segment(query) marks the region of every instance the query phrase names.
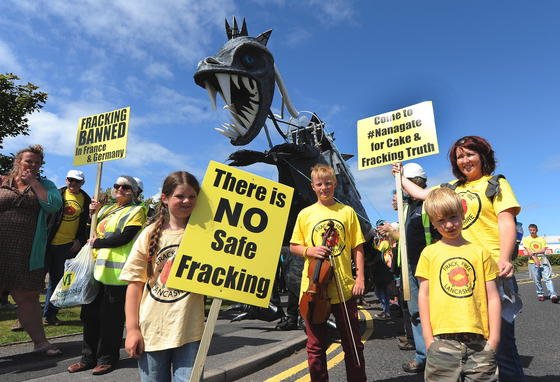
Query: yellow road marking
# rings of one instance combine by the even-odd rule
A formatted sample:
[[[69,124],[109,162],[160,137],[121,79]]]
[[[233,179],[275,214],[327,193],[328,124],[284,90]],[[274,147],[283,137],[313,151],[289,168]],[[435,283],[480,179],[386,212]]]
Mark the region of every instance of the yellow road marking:
[[[307,360],[297,365],[278,374],[264,381],[266,382],[279,382],[302,371],[308,367],[308,363]],[[366,330],[365,330],[361,340],[365,343],[368,338],[373,334],[374,327],[373,318],[369,312],[363,308],[359,308],[359,312],[363,315],[366,323]],[[344,360],[344,352],[342,351],[327,362],[328,370],[335,366],[343,360]],[[327,350],[327,357],[336,350],[341,347],[341,343],[332,343]],[[303,382],[311,380],[308,373],[295,382]]]

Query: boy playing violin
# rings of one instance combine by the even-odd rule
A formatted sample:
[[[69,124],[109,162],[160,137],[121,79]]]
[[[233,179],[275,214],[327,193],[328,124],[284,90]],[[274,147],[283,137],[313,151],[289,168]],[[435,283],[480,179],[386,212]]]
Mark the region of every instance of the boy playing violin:
[[[298,215],[290,242],[290,250],[294,255],[305,257],[305,262],[302,277],[300,297],[310,286],[308,270],[316,261],[327,260],[332,267],[333,277],[328,281],[327,292],[331,307],[331,311],[335,318],[345,356],[347,381],[366,381],[363,351],[363,345],[360,339],[359,324],[356,297],[364,294],[364,259],[363,244],[365,240],[355,212],[351,207],[335,201],[334,194],[337,183],[333,167],[318,163],[311,170],[311,186],[317,197],[317,202],[301,211]],[[309,372],[312,381],[328,381],[326,351],[329,344],[329,338],[326,320],[321,323],[312,323],[309,317],[304,317],[306,328]],[[352,258],[356,268],[356,277],[355,281],[352,272]],[[323,236],[328,232],[328,237]]]

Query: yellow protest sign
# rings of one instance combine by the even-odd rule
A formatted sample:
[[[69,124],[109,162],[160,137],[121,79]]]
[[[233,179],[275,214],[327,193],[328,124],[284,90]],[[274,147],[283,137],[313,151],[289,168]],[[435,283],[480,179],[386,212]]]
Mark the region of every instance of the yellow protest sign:
[[[357,123],[358,161],[359,170],[386,165],[410,159],[439,153],[439,149],[437,139],[432,102],[427,101],[421,103],[360,120]]]
[[[190,218],[167,280],[166,285],[172,288],[190,291],[219,298],[264,307],[268,307],[293,194],[293,188],[211,160],[206,172],[195,208]]]
[[[73,164],[76,166],[87,164],[103,162],[111,160],[122,159],[126,156],[126,150],[130,112],[130,107],[119,109],[95,115],[84,117],[79,120],[76,141],[75,151]]]

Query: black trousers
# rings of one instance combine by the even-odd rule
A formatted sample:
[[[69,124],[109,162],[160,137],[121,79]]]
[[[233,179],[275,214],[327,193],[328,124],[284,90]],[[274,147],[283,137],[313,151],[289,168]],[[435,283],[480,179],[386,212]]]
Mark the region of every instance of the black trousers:
[[[119,350],[122,342],[125,317],[124,306],[127,286],[114,286],[101,284],[99,293],[93,302],[87,305],[82,305],[81,316],[84,325],[83,332],[82,362],[88,365],[99,365],[106,364],[116,366],[119,359]]]

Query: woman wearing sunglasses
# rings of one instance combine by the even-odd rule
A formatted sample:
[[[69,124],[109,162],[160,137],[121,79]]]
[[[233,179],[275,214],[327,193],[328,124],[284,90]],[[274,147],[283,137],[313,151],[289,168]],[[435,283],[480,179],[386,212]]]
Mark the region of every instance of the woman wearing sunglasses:
[[[119,280],[120,273],[129,254],[135,238],[140,231],[146,220],[145,208],[135,202],[139,184],[132,177],[123,175],[118,177],[111,191],[111,195],[116,202],[102,207],[98,201],[92,200],[90,207],[90,215],[97,214],[97,224],[94,238],[88,241],[93,248],[96,261],[94,272],[94,277],[101,285],[100,292],[93,302],[82,307],[82,319],[84,323],[82,357],[80,361],[69,366],[68,371],[72,373],[94,368],[92,374],[99,375],[109,373],[117,366],[125,318],[124,307],[127,283]]]

